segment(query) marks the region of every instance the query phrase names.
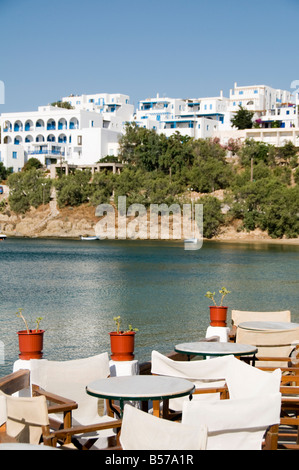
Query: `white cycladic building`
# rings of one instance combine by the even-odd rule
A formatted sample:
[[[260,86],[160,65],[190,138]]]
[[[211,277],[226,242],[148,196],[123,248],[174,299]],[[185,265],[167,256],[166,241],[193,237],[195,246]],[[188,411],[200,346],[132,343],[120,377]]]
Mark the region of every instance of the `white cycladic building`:
[[[0,144],[0,160],[6,168],[12,168],[13,172],[21,171],[25,163],[25,155],[23,147],[18,145],[10,145]]]
[[[125,122],[132,119],[132,113],[133,107],[127,103],[128,97],[121,95],[109,95],[109,99],[106,103],[103,97],[104,108],[101,112],[83,94],[82,97],[71,97],[71,106],[74,102],[74,109],[68,109],[57,106],[40,106],[36,112],[7,113],[0,115],[0,125],[2,130],[1,139],[1,146],[5,146],[6,154],[13,152],[13,148],[17,147],[19,151],[23,150],[25,162],[31,157],[37,157],[44,165],[48,166],[52,163],[63,161],[76,165],[87,164],[93,164],[107,155],[117,155],[118,149],[118,141],[123,131]],[[110,106],[110,101],[115,103],[115,107]],[[76,105],[74,100],[83,103]]]
[[[138,125],[164,134],[168,137],[176,132],[195,139],[219,137],[221,144],[227,144],[230,138],[244,140],[249,137],[277,145],[283,145],[288,139],[298,146],[299,123],[298,118],[299,92],[295,93],[295,100],[290,91],[275,89],[262,85],[240,87],[235,83],[229,97],[224,97],[222,90],[217,97],[191,98],[186,99],[162,97],[148,98],[139,102],[139,106],[135,113],[127,95],[102,93],[89,95],[72,95],[62,98],[62,103],[68,103],[72,109],[48,105],[39,107],[35,112],[5,113],[0,115],[1,137],[0,149],[1,159],[7,167],[13,167],[14,171],[19,171],[30,157],[35,156],[45,165],[64,162],[75,165],[92,165],[108,155],[117,155],[119,147],[118,141],[123,133],[126,122],[134,122]],[[239,131],[232,127],[231,120],[240,107],[254,111],[254,118],[259,125],[258,129]]]
[[[234,88],[230,90],[230,103],[229,110],[234,112],[238,110],[239,106],[241,106],[258,114],[258,113],[274,109],[282,103],[288,103],[292,102],[292,93],[286,90],[274,89],[268,86],[263,85],[243,86],[238,86],[235,82]]]
[[[150,129],[155,129],[159,133],[163,133],[168,137],[174,133],[179,132],[183,135],[195,138],[195,139],[213,137],[221,128],[231,128],[230,122],[231,114],[228,110],[229,99],[223,97],[222,90],[219,97],[215,97],[192,99],[188,99],[162,98],[157,94],[156,98],[149,98],[139,102],[139,107],[134,117],[134,121],[140,126]]]

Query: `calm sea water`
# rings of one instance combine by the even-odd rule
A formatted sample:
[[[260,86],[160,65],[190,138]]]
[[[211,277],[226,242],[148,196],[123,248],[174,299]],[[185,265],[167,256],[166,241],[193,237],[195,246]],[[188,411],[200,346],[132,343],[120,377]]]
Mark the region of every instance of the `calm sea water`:
[[[207,290],[216,291],[224,285],[233,292],[226,298],[230,309],[265,310],[291,309],[293,321],[299,322],[299,293],[298,246],[204,242],[202,249],[195,251],[184,251],[182,243],[175,242],[145,241],[103,241],[89,242],[64,240],[8,239],[0,244],[0,340],[4,343],[5,363],[0,368],[0,374],[11,373],[14,361],[18,359],[18,347],[16,331],[24,328],[21,320],[14,314],[20,307],[32,325],[37,315],[44,318],[41,325],[46,330],[44,342],[44,358],[62,360],[89,356],[110,350],[108,332],[114,329],[113,317],[119,315],[123,318],[124,326],[130,323],[139,330],[136,336],[136,356],[140,361],[149,360],[153,348],[163,353],[171,351],[175,344],[187,341],[195,341],[204,337],[209,323],[209,301],[204,295]]]

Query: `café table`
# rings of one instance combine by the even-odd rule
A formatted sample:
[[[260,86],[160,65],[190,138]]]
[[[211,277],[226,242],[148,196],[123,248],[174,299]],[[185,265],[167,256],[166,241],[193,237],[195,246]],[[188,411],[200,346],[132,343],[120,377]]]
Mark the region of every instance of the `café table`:
[[[153,402],[153,415],[160,416],[159,408],[160,401],[164,401],[168,406],[168,400],[189,395],[190,400],[195,389],[194,384],[185,379],[165,376],[143,375],[129,376],[111,377],[104,379],[99,379],[87,385],[86,392],[90,395],[99,398],[108,399],[112,410],[117,414],[119,418],[122,418],[123,410],[125,402],[141,402],[143,410],[147,409],[149,400]],[[112,406],[112,401],[118,401],[120,405],[120,412]]]
[[[255,355],[258,350],[256,346],[245,344],[236,343],[228,342],[192,342],[186,343],[179,344],[175,346],[175,352],[182,353],[188,355],[188,360],[190,360],[190,356],[194,355],[197,356],[202,356],[205,358],[212,356],[216,356],[233,355],[238,357],[243,356],[253,356],[253,360],[255,359]]]
[[[268,330],[290,330],[294,329],[299,328],[299,323],[290,322],[258,321],[248,321],[244,322],[241,322],[237,327],[253,330],[265,331]]]

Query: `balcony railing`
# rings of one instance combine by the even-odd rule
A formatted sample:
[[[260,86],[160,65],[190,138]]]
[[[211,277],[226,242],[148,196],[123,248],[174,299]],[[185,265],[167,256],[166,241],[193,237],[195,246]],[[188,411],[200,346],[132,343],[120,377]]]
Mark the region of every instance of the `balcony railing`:
[[[52,150],[44,149],[42,150],[29,150],[28,153],[30,155],[58,155],[65,156],[65,151],[60,150],[56,150],[50,149]]]

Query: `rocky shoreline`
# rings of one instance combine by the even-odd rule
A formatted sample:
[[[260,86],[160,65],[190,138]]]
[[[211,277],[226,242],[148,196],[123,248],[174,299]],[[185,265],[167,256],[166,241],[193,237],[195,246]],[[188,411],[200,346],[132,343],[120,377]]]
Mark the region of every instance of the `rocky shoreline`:
[[[24,215],[18,215],[11,212],[7,209],[3,212],[0,212],[0,232],[9,237],[44,238],[70,238],[75,239],[84,236],[95,236],[95,227],[99,219],[95,214],[95,208],[87,204],[77,207],[69,207],[57,210],[56,204],[51,204],[39,207],[37,210],[33,208]],[[299,238],[293,239],[273,239],[266,233],[259,230],[255,230],[251,232],[246,232],[238,230],[238,226],[234,225],[229,227],[223,227],[219,235],[211,240],[212,241],[253,243],[251,242],[299,245]]]

